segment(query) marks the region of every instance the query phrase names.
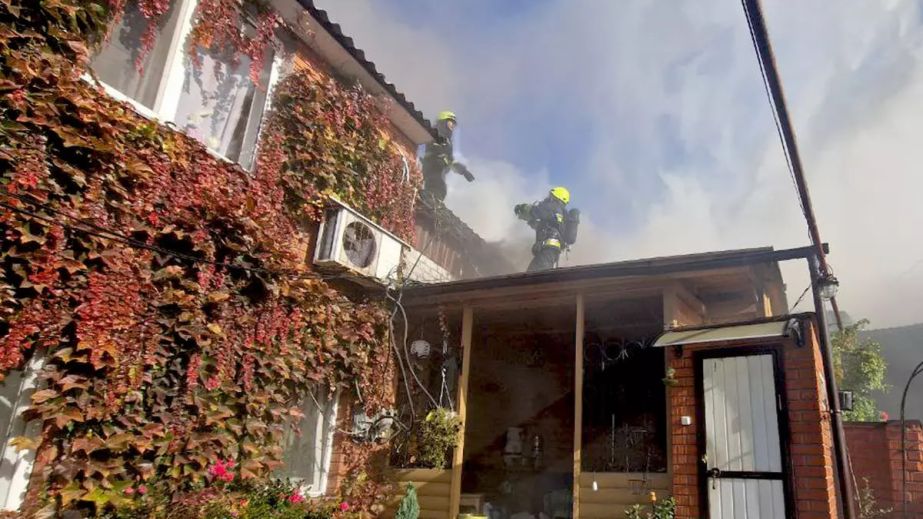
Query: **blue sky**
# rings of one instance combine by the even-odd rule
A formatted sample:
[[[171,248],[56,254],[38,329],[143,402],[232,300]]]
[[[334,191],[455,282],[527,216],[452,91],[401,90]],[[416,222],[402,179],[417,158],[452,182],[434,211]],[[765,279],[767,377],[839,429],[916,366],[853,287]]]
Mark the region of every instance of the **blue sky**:
[[[461,150],[478,180],[473,184],[453,181],[447,203],[488,240],[504,240],[514,261],[527,262],[529,230],[512,216],[512,204],[538,198],[553,184],[566,184],[586,217],[580,240],[564,263],[577,264],[752,246],[800,247],[808,242],[793,186],[783,160],[739,1],[603,0],[317,0],[389,78],[430,116],[447,107],[459,113]],[[917,0],[763,1],[823,233],[833,251],[831,260],[843,284],[841,306],[882,326],[923,321],[923,243],[918,239],[923,210],[916,197],[923,191],[919,165],[923,162],[923,148],[917,144],[923,128],[923,12]],[[797,297],[807,283],[802,264],[785,267],[791,300]]]

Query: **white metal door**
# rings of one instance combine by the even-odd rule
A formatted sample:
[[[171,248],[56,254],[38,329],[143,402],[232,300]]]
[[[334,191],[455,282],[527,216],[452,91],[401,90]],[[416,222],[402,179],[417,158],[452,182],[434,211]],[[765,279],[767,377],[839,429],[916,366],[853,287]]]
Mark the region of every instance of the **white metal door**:
[[[787,517],[784,494],[784,481],[778,416],[781,409],[781,399],[776,387],[773,355],[768,354],[701,359],[705,422],[705,462],[709,518],[714,519],[778,519]]]

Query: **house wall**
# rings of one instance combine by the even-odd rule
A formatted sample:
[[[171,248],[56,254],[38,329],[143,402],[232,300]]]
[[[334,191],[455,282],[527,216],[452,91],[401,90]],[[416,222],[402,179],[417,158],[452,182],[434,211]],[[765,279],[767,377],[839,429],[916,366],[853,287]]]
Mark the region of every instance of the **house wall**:
[[[309,70],[317,79],[336,78],[332,67],[313,51],[305,45],[300,43],[297,48],[292,61],[294,69],[300,71]],[[409,137],[392,124],[390,124],[386,131],[388,134],[398,146],[402,154],[411,162],[416,160],[417,147]]]
[[[805,346],[799,346],[787,340],[780,345],[783,384],[789,425],[788,441],[790,454],[794,515],[798,519],[827,519],[837,516],[837,502],[833,470],[832,445],[832,432],[826,400],[821,356],[813,326],[807,326]],[[677,502],[677,518],[699,518],[707,513],[700,509],[699,460],[697,436],[703,426],[697,422],[696,383],[693,356],[695,352],[719,348],[732,348],[743,344],[721,343],[705,345],[684,345],[682,357],[671,347],[667,353],[667,364],[675,370],[676,385],[668,389],[670,439],[672,447],[671,466],[673,477],[673,494]],[[682,426],[680,422],[682,416],[693,416],[692,426]]]
[[[856,422],[844,424],[850,459],[857,483],[861,489],[867,485],[872,492],[877,504],[875,508],[893,510],[883,518],[902,518],[901,437],[900,421],[895,420],[887,422]],[[906,423],[907,457],[907,476],[908,518],[923,519],[923,427],[919,421],[911,421]]]

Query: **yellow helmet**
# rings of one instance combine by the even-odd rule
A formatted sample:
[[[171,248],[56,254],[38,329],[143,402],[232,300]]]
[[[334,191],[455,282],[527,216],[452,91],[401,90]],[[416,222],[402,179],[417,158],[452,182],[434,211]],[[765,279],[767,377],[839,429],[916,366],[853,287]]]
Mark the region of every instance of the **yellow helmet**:
[[[450,120],[457,123],[457,118],[454,112],[450,111],[443,111],[438,114],[438,121]]]
[[[563,187],[558,186],[551,189],[550,191],[550,195],[559,200],[565,204],[568,204],[570,200],[570,195],[569,190]]]

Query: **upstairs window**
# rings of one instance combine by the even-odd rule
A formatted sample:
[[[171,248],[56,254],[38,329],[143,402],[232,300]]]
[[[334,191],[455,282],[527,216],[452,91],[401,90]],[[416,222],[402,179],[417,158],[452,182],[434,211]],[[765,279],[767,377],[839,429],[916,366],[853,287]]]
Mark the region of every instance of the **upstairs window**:
[[[133,103],[141,114],[167,122],[171,122],[219,155],[250,170],[253,164],[260,124],[267,106],[268,91],[274,78],[273,70],[276,59],[271,46],[266,50],[259,73],[259,83],[254,83],[250,78],[251,58],[229,49],[197,49],[195,61],[189,53],[188,37],[191,31],[198,0],[176,0],[153,29],[154,41],[150,52],[143,53],[143,40],[151,22],[143,16],[135,0],[129,0],[124,13],[100,51],[91,61],[93,72],[113,96]],[[242,22],[241,30],[248,37],[255,36],[256,30],[250,22]]]
[[[150,51],[142,56],[142,40],[151,23],[141,12],[136,3],[132,2],[126,5],[125,11],[118,24],[113,27],[108,40],[102,49],[91,61],[91,66],[99,79],[113,89],[148,109],[154,110],[166,73],[166,67],[171,50],[172,36],[178,31],[181,2],[172,2],[169,10],[154,28],[155,44]]]
[[[194,65],[191,55],[185,55],[184,79],[173,122],[187,133],[226,158],[239,163],[247,170],[252,166],[259,126],[267,102],[267,91],[272,69],[272,51],[267,49],[257,85],[250,79],[251,59],[228,50],[197,51],[198,66]],[[243,29],[246,36],[252,36],[256,30],[248,23]]]

